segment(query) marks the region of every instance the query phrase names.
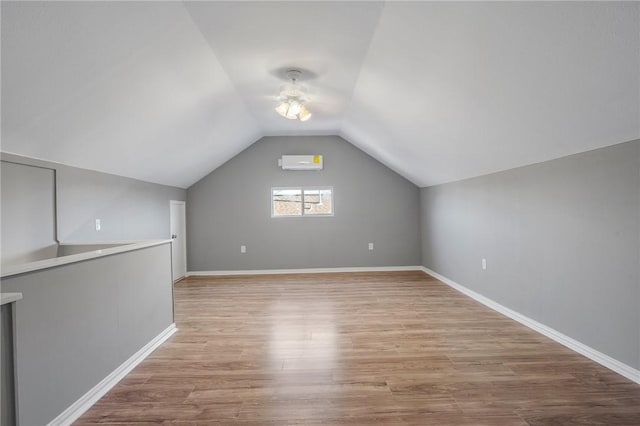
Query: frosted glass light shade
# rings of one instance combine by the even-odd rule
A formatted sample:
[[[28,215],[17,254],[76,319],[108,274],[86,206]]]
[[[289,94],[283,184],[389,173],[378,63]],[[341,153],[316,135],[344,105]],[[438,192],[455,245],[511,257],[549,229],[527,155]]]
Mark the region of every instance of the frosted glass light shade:
[[[282,101],[275,109],[276,112],[283,117],[292,120],[298,119],[301,121],[307,121],[311,116],[311,114],[305,106],[300,100],[294,98],[290,98]]]
[[[307,121],[311,116],[312,115],[304,105],[301,105],[300,110],[298,116],[299,120],[305,122],[303,121]]]
[[[287,116],[287,111],[288,113],[289,106],[286,102],[282,102],[279,106],[275,108],[275,111],[282,116],[285,117]]]

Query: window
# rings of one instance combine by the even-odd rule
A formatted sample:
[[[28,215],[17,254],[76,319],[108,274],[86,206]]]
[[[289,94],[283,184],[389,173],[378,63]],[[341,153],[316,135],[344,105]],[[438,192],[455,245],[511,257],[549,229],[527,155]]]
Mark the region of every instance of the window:
[[[271,209],[273,217],[333,216],[333,189],[329,187],[315,187],[311,188],[272,188],[271,193]]]

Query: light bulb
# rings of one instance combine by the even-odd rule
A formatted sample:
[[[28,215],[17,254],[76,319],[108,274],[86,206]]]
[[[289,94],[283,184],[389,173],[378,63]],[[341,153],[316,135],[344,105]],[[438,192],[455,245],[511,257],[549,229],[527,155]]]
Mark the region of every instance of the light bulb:
[[[300,112],[302,106],[299,101],[295,100],[290,100],[289,105],[289,109],[287,113],[287,118],[293,118],[293,119],[297,118],[297,117]]]

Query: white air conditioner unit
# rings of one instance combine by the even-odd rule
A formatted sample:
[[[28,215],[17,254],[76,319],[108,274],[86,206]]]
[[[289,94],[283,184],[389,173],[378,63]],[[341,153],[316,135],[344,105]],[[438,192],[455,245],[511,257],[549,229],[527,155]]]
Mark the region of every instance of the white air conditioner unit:
[[[284,170],[323,170],[323,155],[283,155],[281,159],[278,160],[278,165]]]

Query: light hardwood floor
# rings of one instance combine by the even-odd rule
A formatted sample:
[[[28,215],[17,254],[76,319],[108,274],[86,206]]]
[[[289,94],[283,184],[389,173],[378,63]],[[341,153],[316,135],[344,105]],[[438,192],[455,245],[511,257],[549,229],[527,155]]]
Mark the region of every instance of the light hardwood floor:
[[[640,425],[640,386],[456,292],[440,282],[420,272],[403,272],[189,278],[175,285],[177,333],[150,356],[75,423],[79,426],[99,424],[228,425],[563,425],[575,424]]]

